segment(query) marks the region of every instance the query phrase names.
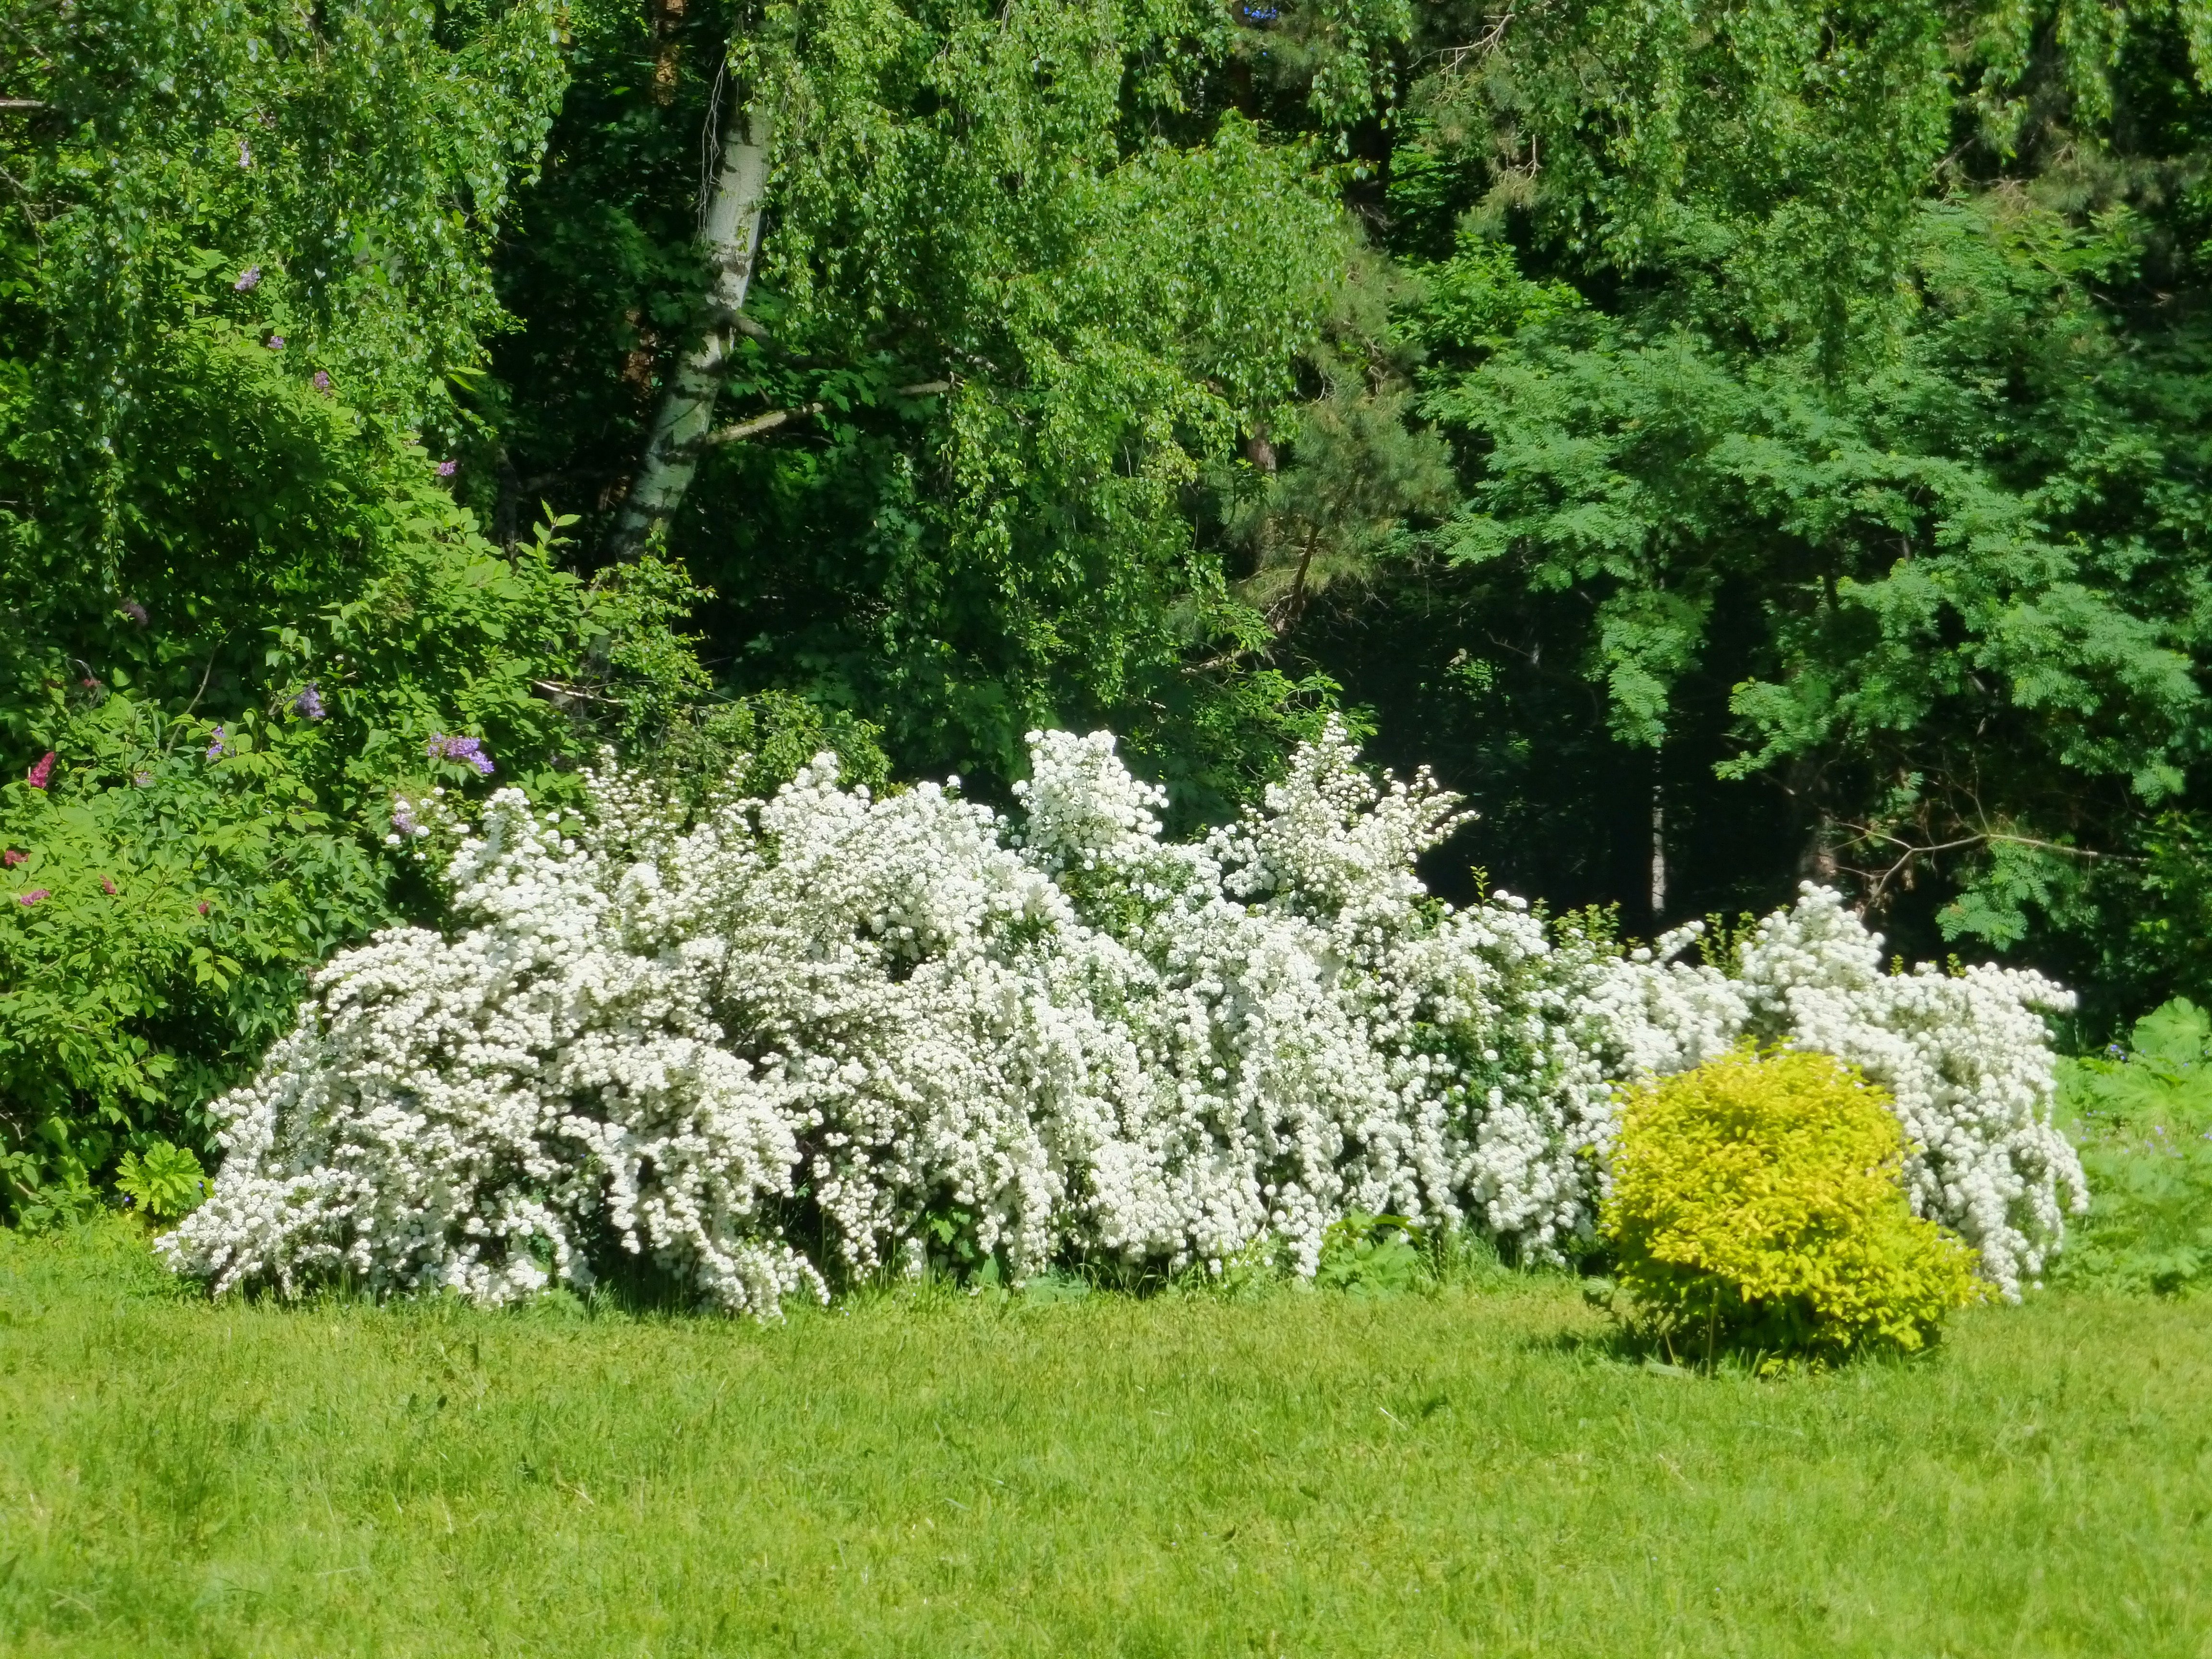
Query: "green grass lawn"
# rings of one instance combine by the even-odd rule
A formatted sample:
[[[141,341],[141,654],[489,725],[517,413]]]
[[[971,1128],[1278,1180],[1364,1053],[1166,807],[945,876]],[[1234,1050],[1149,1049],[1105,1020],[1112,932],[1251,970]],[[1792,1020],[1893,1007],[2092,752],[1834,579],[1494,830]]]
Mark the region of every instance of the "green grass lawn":
[[[61,1238],[0,1239],[0,1650],[10,1655],[2212,1655],[2212,1306],[2053,1296],[1964,1315],[1932,1358],[1774,1382],[1668,1375],[1620,1360],[1571,1283],[1535,1278],[1368,1301],[1332,1292],[991,1301],[946,1296],[878,1299],[769,1329],[721,1320],[418,1308],[211,1306],[169,1287],[130,1235],[113,1226]]]

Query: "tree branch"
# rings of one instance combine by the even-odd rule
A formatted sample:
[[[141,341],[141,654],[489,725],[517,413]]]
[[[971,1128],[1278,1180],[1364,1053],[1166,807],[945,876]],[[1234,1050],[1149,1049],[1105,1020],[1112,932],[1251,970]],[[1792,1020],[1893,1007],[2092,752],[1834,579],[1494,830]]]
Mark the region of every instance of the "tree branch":
[[[1868,884],[1867,902],[1876,903],[1892,880],[1908,870],[1916,860],[1962,848],[1995,844],[2019,845],[2084,860],[2140,865],[2148,861],[2140,857],[2070,846],[2008,832],[1981,831],[1941,842],[1915,843],[1872,826],[1837,820],[1839,828],[1850,831],[1855,841],[1885,843],[1903,851],[1885,870],[1852,869],[1852,872]]]
[[[710,447],[744,441],[799,418],[805,418],[820,412],[824,405],[818,402],[794,409],[773,410],[750,419],[711,431],[701,440],[702,445]]]
[[[750,419],[711,431],[700,440],[702,445],[709,447],[744,441],[793,421],[819,415],[828,405],[818,401],[793,409],[772,410]],[[939,380],[894,388],[894,396],[917,398],[938,395],[952,389],[952,380]]]
[[[530,683],[533,690],[556,699],[574,699],[605,704],[611,707],[624,708],[629,706],[623,701],[607,697],[549,681],[534,680]]]
[[[1443,49],[1436,53],[1446,74],[1456,73],[1469,58],[1485,58],[1499,47],[1516,14],[1510,9],[1489,18],[1490,27],[1479,40],[1468,44]]]

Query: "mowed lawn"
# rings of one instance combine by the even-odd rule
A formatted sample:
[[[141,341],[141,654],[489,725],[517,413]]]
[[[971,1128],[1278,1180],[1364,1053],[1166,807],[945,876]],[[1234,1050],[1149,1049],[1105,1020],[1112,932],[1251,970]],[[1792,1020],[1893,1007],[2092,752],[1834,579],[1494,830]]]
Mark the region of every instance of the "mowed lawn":
[[[1674,1376],[1620,1360],[1571,1282],[1541,1277],[1370,1301],[1328,1291],[1032,1300],[890,1297],[768,1329],[728,1320],[418,1308],[212,1306],[170,1288],[131,1237],[112,1226],[62,1238],[0,1239],[0,1650],[10,1655],[2212,1655],[2212,1306],[2047,1296],[1966,1315],[1932,1359],[1778,1382]]]

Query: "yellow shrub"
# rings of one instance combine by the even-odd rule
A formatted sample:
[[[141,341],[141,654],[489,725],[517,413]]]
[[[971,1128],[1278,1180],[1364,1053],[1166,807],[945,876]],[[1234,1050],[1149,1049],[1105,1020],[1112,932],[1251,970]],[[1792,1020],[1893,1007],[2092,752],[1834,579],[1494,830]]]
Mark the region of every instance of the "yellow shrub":
[[[1668,1348],[1708,1358],[1721,1347],[1834,1359],[1871,1350],[1915,1351],[1933,1337],[1944,1315],[1982,1295],[1966,1246],[1911,1213],[1902,1187],[1903,1133],[1882,1092],[1830,1057],[1813,1053],[1742,1051],[1634,1091],[1627,1102],[1602,1225],[1615,1256],[1617,1281],[1634,1304],[1634,1321]]]

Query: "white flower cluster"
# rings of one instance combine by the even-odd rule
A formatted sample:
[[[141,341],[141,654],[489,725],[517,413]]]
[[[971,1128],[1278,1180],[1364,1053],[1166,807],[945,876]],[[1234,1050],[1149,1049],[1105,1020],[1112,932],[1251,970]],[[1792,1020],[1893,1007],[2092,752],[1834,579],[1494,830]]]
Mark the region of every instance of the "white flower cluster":
[[[1310,1274],[1329,1225],[1352,1211],[1480,1227],[1526,1258],[1555,1259],[1590,1230],[1620,1079],[1692,1064],[1748,1034],[1831,1048],[1893,1089],[1916,1140],[1915,1200],[1973,1237],[2001,1285],[2034,1270],[2060,1228],[2058,1189],[2080,1176],[2047,1121],[2050,1059],[2035,1011],[2063,995],[2031,975],[1881,976],[1874,940],[1826,893],[1771,919],[1746,951],[1741,980],[1571,938],[1555,945],[1525,904],[1505,895],[1464,911],[1431,901],[1412,867],[1458,820],[1428,777],[1376,786],[1333,729],[1239,822],[1188,844],[1161,839],[1160,793],[1128,775],[1107,734],[1036,733],[1018,822],[930,785],[883,796],[841,787],[825,755],[768,801],[725,799],[688,817],[630,775],[596,777],[589,827],[571,840],[506,789],[450,862],[454,933],[395,929],[335,959],[256,1082],[222,1102],[227,1156],[210,1200],[161,1244],[173,1267],[227,1288],[348,1276],[374,1291],[453,1290],[489,1304],[591,1276],[620,1253],[652,1261],[720,1305],[770,1317],[789,1295],[825,1295],[830,1277],[995,1255],[1017,1279],[1067,1254],[1182,1267],[1279,1247]]]

